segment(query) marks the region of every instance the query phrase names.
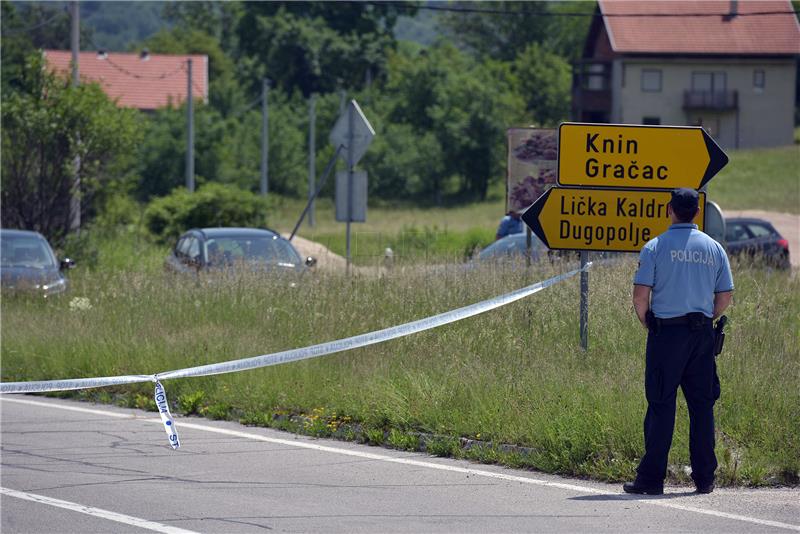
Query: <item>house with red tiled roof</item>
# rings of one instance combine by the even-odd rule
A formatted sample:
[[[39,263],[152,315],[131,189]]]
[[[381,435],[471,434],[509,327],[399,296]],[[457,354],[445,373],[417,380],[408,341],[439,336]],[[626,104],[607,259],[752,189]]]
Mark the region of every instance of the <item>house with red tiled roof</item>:
[[[800,52],[800,27],[789,0],[704,0],[700,1],[616,0],[598,0],[598,14],[592,22],[581,61],[575,65],[573,83],[573,118],[578,121],[634,124],[701,125],[725,148],[742,148],[787,145],[793,143],[797,63]]]
[[[110,98],[116,101],[119,106],[134,108],[145,111],[151,111],[171,104],[177,106],[186,101],[189,86],[188,73],[188,60],[192,61],[192,96],[195,101],[208,101],[208,57],[204,55],[169,55],[161,54],[104,52],[80,52],[78,61],[80,78],[85,81],[98,82]],[[72,69],[71,64],[72,56],[70,51],[56,50],[45,50],[44,55],[47,65],[54,70],[67,76],[71,76]]]

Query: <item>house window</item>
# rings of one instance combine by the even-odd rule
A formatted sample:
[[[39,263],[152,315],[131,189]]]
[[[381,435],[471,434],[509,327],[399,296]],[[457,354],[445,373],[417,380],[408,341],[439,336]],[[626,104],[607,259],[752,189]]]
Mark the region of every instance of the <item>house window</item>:
[[[647,117],[643,117],[642,122],[642,124],[647,125],[659,125],[661,124],[660,119],[660,117],[656,117],[651,116]]]
[[[605,89],[605,65],[601,64],[595,64],[589,66],[587,70],[587,88],[590,90],[601,90]]]
[[[722,92],[726,90],[726,72],[692,72],[692,90],[696,92],[707,92],[710,94]]]
[[[641,77],[641,88],[643,92],[661,92],[662,88],[662,73],[660,69],[643,69]]]
[[[581,80],[581,88],[591,91],[599,91],[608,89],[608,79],[610,74],[609,65],[605,63],[586,63],[579,67],[579,73]]]
[[[754,70],[753,77],[753,85],[755,92],[763,92],[765,85],[765,71],[761,69],[756,69],[758,70]]]

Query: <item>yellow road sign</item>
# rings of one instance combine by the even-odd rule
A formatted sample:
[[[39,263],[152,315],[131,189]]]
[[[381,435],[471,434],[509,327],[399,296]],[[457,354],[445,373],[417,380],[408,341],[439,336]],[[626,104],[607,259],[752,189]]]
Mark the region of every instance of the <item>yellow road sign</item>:
[[[598,187],[619,187],[641,189],[672,189],[682,187],[699,189],[727,164],[728,158],[712,138],[700,127],[653,126],[577,123],[562,123],[559,129],[558,164],[558,181],[559,185]]]
[[[550,249],[638,252],[646,242],[667,230],[671,223],[667,213],[667,205],[671,199],[671,191],[652,191],[569,188],[553,187],[541,197],[522,215],[522,219]],[[700,211],[695,221],[701,231],[704,226],[705,193],[701,192],[699,201]]]

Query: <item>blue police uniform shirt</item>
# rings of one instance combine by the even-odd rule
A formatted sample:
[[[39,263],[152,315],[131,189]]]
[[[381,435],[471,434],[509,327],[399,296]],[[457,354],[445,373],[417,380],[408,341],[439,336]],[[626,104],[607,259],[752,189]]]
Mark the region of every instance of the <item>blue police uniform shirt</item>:
[[[500,223],[497,231],[497,235],[501,238],[512,234],[521,233],[523,230],[523,223],[521,219],[516,219],[508,215],[503,217]]]
[[[708,317],[713,317],[713,293],[733,291],[734,287],[728,258],[722,246],[708,235],[698,230],[697,225],[689,223],[674,224],[664,233],[646,243],[640,252],[639,267],[634,277],[634,284],[652,287],[651,310],[657,318],[668,318],[677,317],[696,312],[701,312]]]

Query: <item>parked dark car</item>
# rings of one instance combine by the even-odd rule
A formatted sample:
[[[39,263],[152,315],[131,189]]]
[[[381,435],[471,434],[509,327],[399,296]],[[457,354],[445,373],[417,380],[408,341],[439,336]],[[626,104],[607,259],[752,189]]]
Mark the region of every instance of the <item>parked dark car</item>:
[[[524,258],[528,251],[526,239],[526,233],[522,232],[506,236],[494,242],[482,250],[477,256],[478,261],[503,261]],[[547,257],[549,249],[544,244],[536,235],[531,235],[531,240],[530,257],[532,261],[537,261],[542,258]]]
[[[303,260],[292,244],[277,233],[268,229],[246,228],[204,228],[189,230],[179,238],[166,260],[165,267],[168,271],[183,273],[234,271],[248,270],[256,272],[293,273],[301,274],[316,263],[316,259],[310,256]]]
[[[47,240],[38,232],[20,230],[0,229],[0,277],[3,291],[38,293],[46,298],[63,293],[68,290],[68,281],[62,271],[74,267],[75,263],[67,258],[59,262]]]
[[[770,265],[787,270],[790,266],[789,247],[788,241],[781,236],[771,223],[762,218],[726,218],[726,243],[729,256],[734,257],[747,257],[763,261]]]

